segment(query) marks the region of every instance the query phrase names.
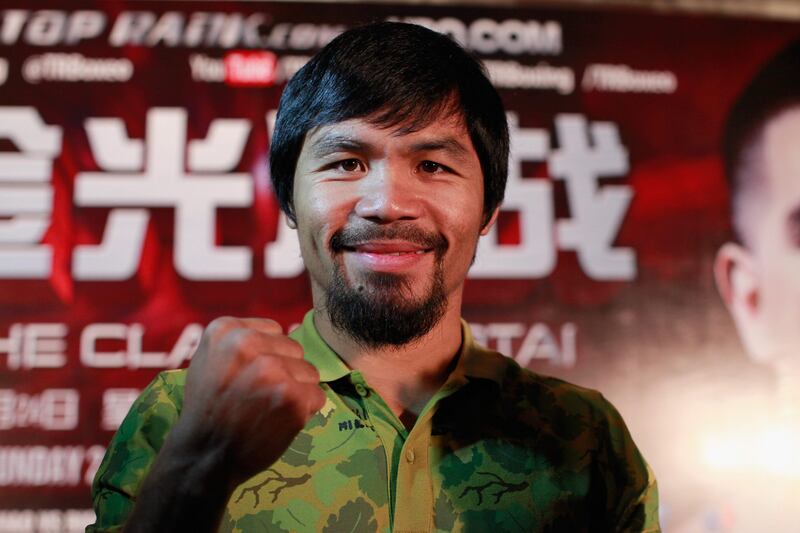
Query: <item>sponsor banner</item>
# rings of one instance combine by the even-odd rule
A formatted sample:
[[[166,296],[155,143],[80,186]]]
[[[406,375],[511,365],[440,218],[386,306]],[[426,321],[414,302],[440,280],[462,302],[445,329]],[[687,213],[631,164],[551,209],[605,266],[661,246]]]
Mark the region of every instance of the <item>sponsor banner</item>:
[[[739,339],[747,316],[730,316],[713,280],[717,252],[732,239],[730,203],[720,151],[722,129],[732,104],[763,63],[800,34],[798,24],[630,11],[240,2],[72,2],[41,2],[6,2],[0,14],[0,531],[72,531],[92,520],[88,488],[106,444],[140,390],[160,371],[187,366],[206,323],[220,315],[271,317],[288,329],[300,321],[312,302],[296,236],[280,212],[268,177],[268,149],[282,87],[314,53],[349,26],[380,19],[414,22],[448,34],[481,59],[507,107],[512,144],[506,197],[496,225],[480,242],[465,294],[464,313],[477,339],[531,369],[601,390],[620,410],[660,481],[664,531],[788,531],[800,528],[791,505],[800,493],[798,365],[776,363]],[[786,276],[783,320],[791,320],[800,292],[791,275],[796,246],[772,272]]]

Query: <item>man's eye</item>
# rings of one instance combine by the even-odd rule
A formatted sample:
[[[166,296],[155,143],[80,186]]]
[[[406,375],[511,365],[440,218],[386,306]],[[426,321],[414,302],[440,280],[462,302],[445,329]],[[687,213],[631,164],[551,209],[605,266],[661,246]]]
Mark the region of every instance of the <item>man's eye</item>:
[[[337,167],[342,170],[348,172],[354,172],[362,169],[363,167],[361,163],[358,159],[348,159],[340,161],[337,165]]]
[[[420,165],[421,170],[426,173],[436,173],[443,170],[443,166],[441,164],[431,161],[423,161]]]

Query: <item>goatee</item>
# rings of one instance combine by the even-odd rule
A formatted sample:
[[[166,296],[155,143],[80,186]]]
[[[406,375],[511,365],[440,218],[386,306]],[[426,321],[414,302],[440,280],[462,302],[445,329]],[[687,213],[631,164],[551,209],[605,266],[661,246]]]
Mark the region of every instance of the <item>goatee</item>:
[[[334,235],[331,241],[331,251],[336,254],[354,246],[359,242],[399,239],[417,244],[433,252],[435,263],[431,286],[424,297],[414,299],[407,275],[376,272],[364,274],[357,284],[349,284],[342,270],[342,262],[334,262],[333,277],[325,292],[325,304],[333,327],[344,333],[361,346],[368,348],[398,347],[409,344],[429,333],[443,316],[448,305],[444,282],[443,256],[447,248],[447,242],[442,235],[426,233],[416,227],[403,225],[389,228],[373,227],[357,230],[344,230]]]

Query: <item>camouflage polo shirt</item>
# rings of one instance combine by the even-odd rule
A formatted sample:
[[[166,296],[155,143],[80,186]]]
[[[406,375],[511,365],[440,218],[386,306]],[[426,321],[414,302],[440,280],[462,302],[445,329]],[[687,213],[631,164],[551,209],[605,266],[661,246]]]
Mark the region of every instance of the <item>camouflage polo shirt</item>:
[[[302,325],[290,335],[304,346],[306,359],[318,368],[327,400],[322,410],[312,417],[277,463],[237,487],[227,505],[220,530],[233,532],[272,531],[329,532],[530,531],[580,532],[587,531],[658,531],[656,482],[615,408],[598,393],[521,369],[514,361],[473,342],[468,326],[463,324],[463,342],[456,367],[440,390],[430,400],[409,432],[357,370],[351,370],[317,334],[310,311]],[[180,414],[186,371],[162,372],[141,395],[112,440],[92,486],[97,523],[87,528],[89,532],[118,531],[132,508],[138,490],[168,432]]]

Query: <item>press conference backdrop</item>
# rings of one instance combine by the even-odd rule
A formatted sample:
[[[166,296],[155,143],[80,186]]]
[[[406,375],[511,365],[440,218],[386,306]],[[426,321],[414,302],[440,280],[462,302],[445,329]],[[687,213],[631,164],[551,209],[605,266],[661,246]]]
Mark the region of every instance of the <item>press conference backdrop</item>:
[[[714,285],[711,266],[718,247],[729,238],[728,195],[719,154],[719,136],[730,105],[761,64],[800,33],[797,23],[586,9],[533,9],[235,2],[86,2],[4,2],[0,18],[0,531],[77,531],[93,520],[88,487],[107,443],[139,391],[161,370],[186,366],[205,324],[218,315],[273,317],[287,328],[299,322],[312,301],[294,232],[286,226],[268,181],[268,148],[278,100],[286,81],[318,50],[344,29],[365,21],[390,19],[419,23],[452,36],[483,61],[508,110],[512,144],[508,189],[497,225],[481,242],[467,285],[464,312],[477,338],[531,369],[601,390],[621,411],[660,482],[664,531],[799,531],[800,465],[797,458],[798,428],[780,388],[787,376],[747,356]]]

